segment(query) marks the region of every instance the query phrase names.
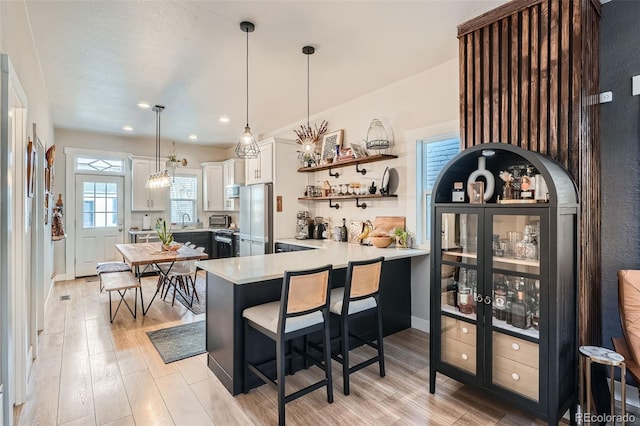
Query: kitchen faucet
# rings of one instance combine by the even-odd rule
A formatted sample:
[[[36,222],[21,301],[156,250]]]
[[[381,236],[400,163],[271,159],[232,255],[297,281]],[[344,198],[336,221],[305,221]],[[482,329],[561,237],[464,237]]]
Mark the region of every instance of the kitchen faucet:
[[[189,223],[191,220],[190,215],[188,213],[184,213],[182,216],[182,228],[186,228],[185,222],[184,220],[185,216],[187,216]]]

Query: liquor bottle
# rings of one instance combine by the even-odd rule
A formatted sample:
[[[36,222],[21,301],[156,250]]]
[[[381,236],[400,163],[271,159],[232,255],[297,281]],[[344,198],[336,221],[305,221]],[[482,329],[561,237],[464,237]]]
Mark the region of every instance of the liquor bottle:
[[[515,299],[515,291],[511,289],[507,290],[506,307],[505,305],[506,320],[507,324],[512,324],[513,320],[512,310],[513,308],[513,303]]]
[[[526,169],[526,173],[521,179],[521,187],[520,198],[525,199],[534,199],[535,195],[535,179],[533,171],[533,166],[528,165]]]
[[[461,287],[458,292],[458,308],[461,313],[466,314],[472,314],[473,308],[471,301],[471,292],[469,287]]]
[[[525,290],[524,285],[520,285],[518,289],[517,295],[517,299],[512,302],[512,326],[523,329],[527,329],[531,327],[531,313],[529,307],[525,301]]]
[[[494,298],[495,316],[497,320],[506,320],[506,311],[505,313],[506,303],[507,291],[505,283],[499,281],[495,285],[494,294]]]
[[[343,242],[347,242],[348,240],[348,233],[346,225],[346,220],[344,217],[342,220],[342,226],[340,230],[340,241]]]
[[[456,280],[452,278],[450,278],[452,282],[448,284],[446,288],[447,292],[447,305],[453,306],[457,306],[457,302],[458,284]]]

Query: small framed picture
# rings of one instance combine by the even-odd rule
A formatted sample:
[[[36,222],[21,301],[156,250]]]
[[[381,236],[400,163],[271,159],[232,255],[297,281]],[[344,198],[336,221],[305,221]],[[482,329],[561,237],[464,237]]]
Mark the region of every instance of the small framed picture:
[[[363,146],[356,143],[351,143],[351,147],[355,158],[361,158],[369,156],[369,154],[367,150]]]
[[[344,130],[340,129],[330,133],[328,133],[323,136],[321,150],[321,160],[326,160],[327,158],[331,158],[335,157],[336,153],[336,147],[342,147],[343,131]]]
[[[468,191],[470,199],[470,204],[480,204],[484,203],[484,182],[470,182],[469,185],[469,191]]]
[[[35,188],[36,156],[36,152],[33,143],[29,137],[27,148],[27,180],[26,184],[27,192],[27,197],[31,198],[34,196]]]

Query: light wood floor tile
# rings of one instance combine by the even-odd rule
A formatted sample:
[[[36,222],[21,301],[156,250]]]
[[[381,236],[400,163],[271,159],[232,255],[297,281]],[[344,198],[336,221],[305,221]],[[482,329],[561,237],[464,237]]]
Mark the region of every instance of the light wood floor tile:
[[[60,378],[58,373],[58,376],[48,377],[36,380],[31,380],[28,385],[26,401],[21,407],[18,415],[14,410],[14,423],[19,426],[29,426],[33,425],[48,426],[53,426],[57,425],[57,421],[59,390]]]
[[[72,331],[64,333],[64,339],[63,350],[65,354],[77,352],[81,352],[88,353],[88,344],[86,330],[85,328],[79,328],[75,327]]]
[[[96,426],[96,422],[94,417],[93,416],[89,416],[77,420],[62,424],[62,425],[59,426]]]
[[[114,352],[103,352],[105,353],[95,354],[90,356],[94,403],[96,420],[99,425],[113,421],[128,415],[132,414],[128,399],[120,373],[116,358]]]
[[[106,352],[111,352],[114,350],[111,338],[111,332],[106,325],[98,325],[96,326],[87,326],[86,329],[88,349],[90,355]]]
[[[187,384],[191,384],[215,377],[210,369],[197,357],[191,357],[186,359],[181,360],[174,363],[182,375]]]
[[[106,424],[101,426],[136,426],[136,424],[133,418],[133,416],[129,416],[122,418]]]
[[[137,425],[175,425],[152,376],[148,370],[143,370],[123,376],[123,380],[133,414],[134,420]]]
[[[195,425],[213,425],[211,420],[186,382],[180,373],[177,373],[156,379],[157,386],[176,425],[192,426]]]
[[[242,406],[237,399],[232,396],[216,378],[211,378],[206,380],[195,383],[190,386],[192,391],[214,424],[231,426],[240,425],[250,425],[254,423],[249,418],[243,410]]]
[[[142,352],[138,346],[132,332],[121,331],[113,334],[114,348],[122,376],[133,372],[148,369]]]
[[[93,393],[91,379],[91,373],[89,363],[89,356],[87,352],[74,352],[70,353],[65,353],[62,362],[62,366],[60,384],[60,399],[58,417],[58,424],[64,424],[85,417],[94,415],[93,398]]]

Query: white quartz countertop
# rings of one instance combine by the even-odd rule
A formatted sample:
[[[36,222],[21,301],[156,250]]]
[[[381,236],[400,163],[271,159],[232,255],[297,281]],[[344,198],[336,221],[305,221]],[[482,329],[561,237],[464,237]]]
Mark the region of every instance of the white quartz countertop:
[[[185,228],[177,227],[175,228],[171,227],[171,233],[197,232],[215,232],[225,228],[195,228],[189,227]],[[157,234],[157,230],[154,229],[150,230],[129,230],[129,234],[138,235],[143,234],[141,235],[152,234]]]
[[[293,239],[278,239],[276,242],[308,247],[318,249],[261,255],[197,261],[196,265],[204,270],[236,284],[243,284],[273,279],[282,278],[286,270],[299,270],[315,268],[328,264],[332,264],[334,268],[345,268],[349,261],[365,260],[383,256],[389,260],[428,255],[429,251],[418,249],[382,248],[325,240],[299,240]]]

